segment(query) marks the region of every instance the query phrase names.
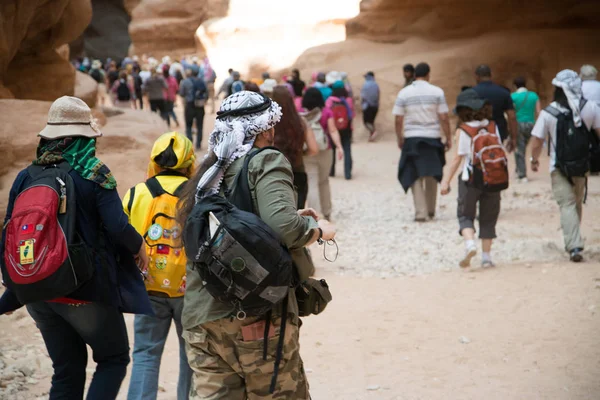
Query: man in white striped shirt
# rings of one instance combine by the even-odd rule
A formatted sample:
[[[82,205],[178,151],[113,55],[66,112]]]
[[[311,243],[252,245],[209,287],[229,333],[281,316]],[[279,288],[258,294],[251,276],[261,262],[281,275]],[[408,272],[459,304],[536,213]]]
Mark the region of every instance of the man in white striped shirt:
[[[422,222],[435,216],[437,195],[437,184],[441,181],[445,162],[444,151],[448,151],[451,147],[452,141],[448,115],[448,108],[443,90],[429,83],[430,73],[430,66],[425,63],[419,63],[415,69],[415,81],[399,92],[393,111],[399,148],[403,150],[400,162],[398,177],[405,190],[412,189],[415,208],[415,221]],[[444,145],[441,140],[441,133],[443,129],[446,140]]]

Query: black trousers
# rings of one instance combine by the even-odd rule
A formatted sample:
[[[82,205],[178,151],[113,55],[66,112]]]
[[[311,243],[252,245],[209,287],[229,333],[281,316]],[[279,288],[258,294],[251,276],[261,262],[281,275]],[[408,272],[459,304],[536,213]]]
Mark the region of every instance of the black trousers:
[[[363,121],[365,125],[370,124],[374,124],[378,111],[378,107],[369,106],[364,110],[363,111]]]
[[[184,113],[186,128],[186,136],[193,142],[192,128],[194,121],[196,122],[197,138],[195,148],[200,150],[203,136],[203,121],[205,114],[204,107],[197,107],[192,103],[187,103],[185,107]]]

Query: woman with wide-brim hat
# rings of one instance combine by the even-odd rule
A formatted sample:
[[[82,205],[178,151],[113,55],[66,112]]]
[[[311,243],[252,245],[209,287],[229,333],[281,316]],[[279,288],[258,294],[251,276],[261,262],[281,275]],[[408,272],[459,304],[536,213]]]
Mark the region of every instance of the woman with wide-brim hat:
[[[75,193],[75,229],[91,255],[93,265],[91,277],[72,292],[63,297],[46,299],[25,304],[43,337],[54,369],[50,399],[83,398],[86,379],[87,345],[91,347],[97,367],[89,388],[87,399],[115,399],[129,363],[129,346],[123,312],[152,313],[142,278],[135,263],[142,267],[148,263],[142,238],[128,222],[116,189],[117,183],[108,167],[95,157],[96,139],[102,135],[92,118],[91,110],[81,99],[65,96],[55,101],[49,110],[47,126],[39,133],[40,140],[33,165],[48,168],[67,165],[68,174],[67,185],[73,184],[74,188],[67,187],[68,193]],[[16,198],[33,180],[31,172],[40,168],[27,168],[20,172],[12,185],[4,227],[12,216]],[[8,289],[0,300],[0,314],[10,312],[22,306],[14,292]],[[3,231],[0,259],[4,260],[7,231]],[[7,278],[7,266],[2,263],[2,275]],[[34,229],[45,229],[41,224]],[[80,265],[71,265],[76,270]]]

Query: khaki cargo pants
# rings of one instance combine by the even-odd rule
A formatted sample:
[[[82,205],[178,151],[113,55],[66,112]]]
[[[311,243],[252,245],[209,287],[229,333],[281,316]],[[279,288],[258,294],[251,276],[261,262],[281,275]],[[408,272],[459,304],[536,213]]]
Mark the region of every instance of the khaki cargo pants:
[[[227,318],[207,323],[183,332],[183,337],[186,341],[186,348],[189,363],[194,373],[190,399],[229,400],[244,400],[273,399],[310,400],[308,384],[299,351],[299,334],[298,317],[288,317],[283,348],[283,353],[274,394],[269,393],[270,386],[274,370],[274,364],[279,337],[281,317],[273,321],[275,335],[268,340],[267,360],[263,360],[263,349],[264,339],[243,342],[241,328],[257,321],[256,317],[242,321]]]

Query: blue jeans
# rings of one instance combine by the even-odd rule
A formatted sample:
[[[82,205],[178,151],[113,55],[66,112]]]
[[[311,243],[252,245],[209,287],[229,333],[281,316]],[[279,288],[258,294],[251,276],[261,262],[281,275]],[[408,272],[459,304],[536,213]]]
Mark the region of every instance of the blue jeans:
[[[55,303],[38,302],[27,305],[27,309],[34,320],[43,337],[49,355],[53,363],[54,372],[49,400],[81,400],[84,396],[88,356],[86,344],[90,346],[93,352],[93,358],[97,365],[87,396],[87,400],[103,400],[116,399],[129,362],[129,346],[126,328],[122,313],[113,307],[98,303],[77,306]]]
[[[173,319],[179,341],[180,359],[177,393],[177,400],[188,400],[192,377],[192,371],[188,363],[185,348],[185,342],[182,337],[181,317],[183,306],[184,297],[174,298],[165,298],[149,295],[155,315],[156,316],[136,315],[134,325],[135,334],[134,338],[133,365],[127,400],[151,400],[157,397],[159,373],[162,354]]]

